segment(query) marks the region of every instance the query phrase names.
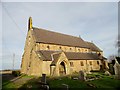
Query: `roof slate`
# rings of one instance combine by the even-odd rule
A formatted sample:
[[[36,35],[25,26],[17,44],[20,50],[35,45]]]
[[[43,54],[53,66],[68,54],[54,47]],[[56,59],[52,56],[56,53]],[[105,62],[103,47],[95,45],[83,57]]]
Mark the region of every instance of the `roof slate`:
[[[71,52],[64,52],[66,56],[68,59],[69,60],[100,60],[99,56],[95,53],[85,53]],[[42,54],[44,58],[44,60],[50,60],[51,61],[52,60],[51,55],[52,54],[58,52],[62,52],[60,51],[53,51],[45,50],[41,50],[36,52],[39,54]],[[60,53],[53,55],[54,57],[54,59],[57,59],[61,53]]]
[[[102,50],[97,47],[94,43],[90,42],[86,42],[89,48],[93,51],[103,52],[102,51]]]
[[[45,50],[41,50],[36,52],[38,53],[36,54],[41,54],[44,58],[44,60],[50,60],[51,62],[52,59],[51,54],[56,53],[61,51],[53,51]],[[58,54],[56,54],[52,56],[54,57],[52,58],[57,59],[58,58]]]
[[[85,41],[83,40],[79,37],[77,37],[69,35],[59,33],[55,32],[42,29],[37,28],[33,28],[33,35],[35,36],[36,40],[36,42],[43,43],[47,43],[51,44],[49,43],[54,44],[62,45],[73,46],[80,47],[84,47],[88,48],[88,47]]]
[[[65,52],[66,55],[69,60],[96,60],[100,59],[98,55],[95,53],[81,53],[69,52]]]
[[[64,45],[78,47],[85,48],[89,48],[93,51],[99,51],[97,52],[101,51],[99,52],[103,51],[97,47],[94,43],[85,41],[79,37],[77,37],[69,35],[59,33],[51,31],[50,31],[43,29],[33,27],[33,34],[36,40],[36,42],[41,43],[46,43],[53,44]]]

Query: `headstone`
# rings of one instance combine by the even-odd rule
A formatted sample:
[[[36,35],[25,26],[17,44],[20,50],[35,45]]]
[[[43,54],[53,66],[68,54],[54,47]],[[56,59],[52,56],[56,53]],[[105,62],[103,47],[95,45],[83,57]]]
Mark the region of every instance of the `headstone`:
[[[90,83],[88,83],[87,86],[94,88],[96,88],[96,86]]]
[[[120,65],[117,60],[114,61],[116,61],[114,65],[115,77],[116,79],[120,79]]]
[[[43,88],[43,90],[49,90],[49,85],[44,85]]]
[[[81,81],[85,81],[86,80],[85,73],[83,71],[79,71],[79,78]]]
[[[111,73],[109,71],[105,71],[105,75],[107,75],[111,76]]]
[[[46,74],[42,74],[42,77],[41,82],[45,84],[46,84]]]
[[[115,73],[113,64],[110,63],[109,66],[109,70],[112,75],[116,74]]]
[[[73,80],[78,80],[78,77],[73,77]]]
[[[62,84],[62,90],[68,90],[68,88],[69,88],[67,84]]]
[[[27,85],[27,88],[32,88],[32,85]]]

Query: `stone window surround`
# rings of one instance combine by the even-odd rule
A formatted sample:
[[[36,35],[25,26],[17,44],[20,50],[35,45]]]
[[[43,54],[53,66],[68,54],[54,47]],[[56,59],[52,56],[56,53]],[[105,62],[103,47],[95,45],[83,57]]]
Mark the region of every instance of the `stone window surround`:
[[[89,64],[92,65],[92,61],[90,61]]]
[[[98,60],[97,62],[98,66],[100,64]]]
[[[83,66],[84,66],[84,65],[83,61],[80,61],[80,65]]]
[[[70,62],[70,66],[73,67],[74,67],[74,66],[73,62]]]

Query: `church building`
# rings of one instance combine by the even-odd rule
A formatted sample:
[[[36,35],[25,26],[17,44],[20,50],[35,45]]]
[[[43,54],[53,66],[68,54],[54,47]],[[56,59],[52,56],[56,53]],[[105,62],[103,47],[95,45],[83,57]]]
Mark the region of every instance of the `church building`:
[[[80,72],[78,71],[82,70],[86,72],[90,72],[92,70],[100,70],[101,67],[105,68],[106,64],[106,58],[103,57],[103,51],[97,47],[94,43],[85,41],[82,38],[74,36],[64,34],[47,30],[39,28],[33,27],[32,24],[32,19],[30,16],[28,24],[28,31],[25,44],[24,51],[22,58],[21,69],[21,73],[23,73],[29,75],[42,76],[40,75],[45,74],[48,76],[56,76],[67,75],[71,74],[75,72]]]

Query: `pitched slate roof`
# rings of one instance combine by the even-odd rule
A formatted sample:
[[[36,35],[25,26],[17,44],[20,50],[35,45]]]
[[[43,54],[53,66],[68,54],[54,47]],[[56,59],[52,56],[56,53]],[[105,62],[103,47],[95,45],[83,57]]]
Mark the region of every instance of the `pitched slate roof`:
[[[100,59],[98,55],[95,53],[81,53],[69,52],[65,52],[65,54],[69,60],[96,60]]]
[[[64,52],[66,56],[68,59],[69,60],[100,60],[99,56],[97,54],[93,53],[85,53],[71,52]],[[52,54],[57,52],[58,54],[53,55],[54,57],[54,59],[60,58],[59,57],[61,53],[60,51],[53,51],[45,50],[41,50],[36,52],[38,53],[36,54],[41,54],[44,58],[44,60],[50,60],[51,61],[52,60],[51,55]]]
[[[35,36],[36,42],[43,43],[47,43],[51,44],[49,43],[53,44],[64,45],[71,46],[84,47],[88,48],[88,47],[85,41],[83,40],[79,37],[77,37],[69,35],[59,33],[55,32],[42,29],[38,28],[33,28],[33,35]]]
[[[44,50],[37,51],[37,54],[39,54],[43,56],[44,60],[50,60],[51,62],[52,59],[51,54],[55,53],[59,53],[52,56],[54,57],[52,58],[57,59],[59,57],[60,51],[53,51],[45,50]]]
[[[88,46],[92,51],[96,51],[101,52],[102,50],[97,47],[94,43],[90,42],[86,42]]]

